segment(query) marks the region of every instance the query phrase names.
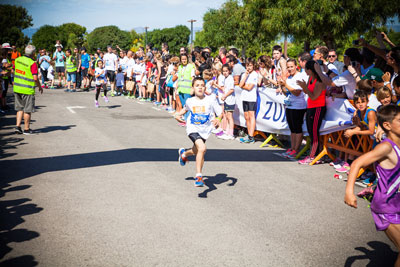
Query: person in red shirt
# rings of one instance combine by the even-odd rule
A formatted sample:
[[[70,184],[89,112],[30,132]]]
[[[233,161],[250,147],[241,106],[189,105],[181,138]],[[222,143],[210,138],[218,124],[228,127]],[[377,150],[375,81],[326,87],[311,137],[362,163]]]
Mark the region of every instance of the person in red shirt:
[[[226,64],[226,59],[227,49],[223,47],[222,46],[219,50],[219,55],[221,59],[222,64]]]

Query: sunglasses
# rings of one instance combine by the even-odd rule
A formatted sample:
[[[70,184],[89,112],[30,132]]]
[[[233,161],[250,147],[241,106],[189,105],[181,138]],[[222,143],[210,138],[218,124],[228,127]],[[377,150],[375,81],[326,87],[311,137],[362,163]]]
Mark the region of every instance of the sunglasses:
[[[388,53],[386,56],[387,59],[391,60],[395,61],[394,60]]]
[[[335,58],[337,56],[335,55],[328,55],[328,58]]]

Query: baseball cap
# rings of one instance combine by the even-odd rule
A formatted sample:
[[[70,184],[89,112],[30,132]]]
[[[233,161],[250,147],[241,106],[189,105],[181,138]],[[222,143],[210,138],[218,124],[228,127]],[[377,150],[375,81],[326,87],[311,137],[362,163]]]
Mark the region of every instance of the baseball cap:
[[[1,47],[1,48],[6,49],[11,49],[11,47],[9,43],[3,43]]]
[[[378,82],[382,82],[383,81],[382,77],[384,74],[382,70],[378,68],[372,68],[360,79],[365,80],[365,79],[370,80],[374,80]]]
[[[112,45],[107,45],[107,48],[112,48]]]

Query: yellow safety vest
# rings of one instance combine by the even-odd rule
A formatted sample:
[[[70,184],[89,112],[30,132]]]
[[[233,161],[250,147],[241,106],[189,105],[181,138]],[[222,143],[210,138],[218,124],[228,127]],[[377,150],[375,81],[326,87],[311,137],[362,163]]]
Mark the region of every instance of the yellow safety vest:
[[[193,78],[192,77],[192,73],[195,68],[195,66],[194,65],[189,63],[184,67],[181,65],[178,70],[178,93],[190,94],[192,86],[192,82]]]
[[[18,57],[15,61],[15,67],[14,82],[13,89],[15,93],[25,94],[30,95],[34,95],[35,93],[35,82],[33,78],[33,75],[31,71],[31,66],[36,62],[29,57],[23,56],[22,57]]]
[[[66,71],[69,73],[77,71],[77,69],[76,64],[72,62],[72,58],[74,57],[70,56],[69,56],[66,61]]]

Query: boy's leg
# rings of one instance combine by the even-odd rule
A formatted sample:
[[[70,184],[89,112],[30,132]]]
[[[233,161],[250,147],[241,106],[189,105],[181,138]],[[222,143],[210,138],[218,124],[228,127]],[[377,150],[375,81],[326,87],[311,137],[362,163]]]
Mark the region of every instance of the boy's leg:
[[[197,174],[201,174],[204,163],[204,156],[206,152],[206,146],[203,140],[201,139],[197,139],[194,146],[196,150],[195,155],[196,153],[196,170]]]
[[[388,228],[385,231],[385,233],[394,244],[399,251],[400,251],[400,224],[390,224]],[[396,267],[400,267],[400,253],[399,253],[396,261],[394,266]]]

